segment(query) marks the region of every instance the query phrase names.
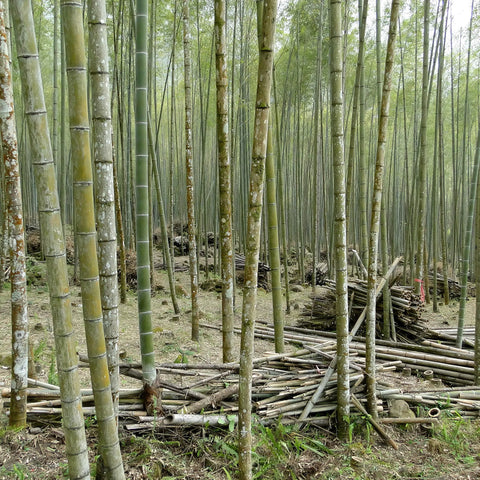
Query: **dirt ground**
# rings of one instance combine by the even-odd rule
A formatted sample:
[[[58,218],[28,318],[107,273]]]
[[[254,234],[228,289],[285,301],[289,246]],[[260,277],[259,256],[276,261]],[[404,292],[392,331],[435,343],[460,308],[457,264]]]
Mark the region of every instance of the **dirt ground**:
[[[462,422],[462,428],[455,431],[455,443],[449,433],[433,439],[419,428],[409,429],[389,428],[389,432],[401,446],[398,452],[377,439],[361,437],[347,445],[339,443],[332,434],[325,432],[324,442],[333,454],[320,456],[307,449],[284,466],[276,465],[279,471],[264,478],[381,479],[404,479],[419,478],[464,480],[480,478],[480,425],[475,422]],[[220,294],[201,290],[199,296],[200,308],[202,313],[200,343],[190,341],[190,298],[186,295],[177,296],[182,314],[175,316],[168,292],[161,287],[168,285],[164,272],[155,272],[158,287],[152,297],[153,327],[157,363],[173,362],[181,355],[187,355],[189,363],[221,363],[221,305]],[[188,435],[191,443],[185,446],[185,438],[156,439],[144,445],[141,439],[122,433],[122,445],[128,479],[152,478],[179,479],[211,478],[217,480],[229,478],[223,466],[205,452],[192,454],[198,447],[193,438],[204,438],[205,432],[198,431]],[[63,478],[66,471],[63,436],[60,424],[49,424],[16,432],[5,429],[6,417],[0,402],[0,479],[15,478],[50,479]],[[38,276],[29,290],[30,339],[32,343],[39,380],[48,382],[54,367],[54,344],[48,294],[43,281],[42,264],[36,264]],[[120,306],[120,349],[128,361],[140,361],[136,295],[130,290],[126,304]],[[9,389],[10,371],[6,364],[10,353],[10,323],[9,288],[0,290],[0,318],[4,320],[4,330],[0,339],[0,387],[4,393]],[[86,354],[82,316],[82,303],[78,286],[71,286],[73,317],[76,330],[77,352]],[[455,326],[458,313],[458,303],[454,302],[448,306],[442,305],[439,313],[433,314],[429,305],[424,315],[430,325]],[[291,293],[292,312],[286,320],[288,324],[295,325],[302,308],[309,302],[310,289],[305,287]],[[258,296],[257,319],[272,323],[271,295],[260,289]],[[273,351],[273,343],[263,340],[255,340],[256,356]],[[189,283],[188,273],[176,272],[178,290],[187,292]],[[467,304],[466,324],[474,324],[475,301],[471,298]],[[240,327],[242,297],[237,291],[236,324]],[[87,369],[81,369],[82,387],[89,387],[89,377]],[[140,386],[138,381],[122,377],[122,387]],[[93,447],[95,443],[95,429],[86,429]],[[176,445],[166,452],[164,441]],[[237,352],[239,347],[240,336],[236,334]],[[92,464],[96,452],[92,447]]]

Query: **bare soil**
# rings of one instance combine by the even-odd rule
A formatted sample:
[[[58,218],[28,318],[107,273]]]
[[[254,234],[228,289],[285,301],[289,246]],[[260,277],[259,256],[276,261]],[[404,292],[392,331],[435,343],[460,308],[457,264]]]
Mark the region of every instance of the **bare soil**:
[[[415,478],[464,480],[480,478],[480,423],[460,420],[445,423],[437,433],[419,428],[388,427],[389,434],[401,445],[398,452],[386,445],[359,420],[352,432],[352,442],[347,445],[341,443],[329,432],[315,430],[301,435],[321,436],[324,445],[330,453],[309,450],[291,451],[276,459],[271,442],[258,445],[257,454],[271,462],[269,469],[256,478],[315,479],[411,479]],[[226,470],[235,477],[228,455],[221,450],[235,443],[234,434],[202,429],[167,432],[163,435],[135,436],[123,431],[121,435],[127,479],[157,478],[174,479],[227,479]],[[189,363],[221,362],[221,334],[218,328],[221,322],[221,302],[219,293],[201,291],[199,297],[202,320],[200,343],[190,341],[190,299],[186,294],[178,297],[182,314],[175,316],[168,292],[161,287],[168,285],[165,272],[155,272],[157,287],[152,298],[153,325],[157,363],[173,362],[181,355],[187,355]],[[63,434],[60,423],[31,426],[21,432],[8,430],[6,414],[0,402],[0,479],[14,478],[53,479],[63,478],[67,471]],[[54,344],[48,294],[44,281],[43,264],[36,263],[28,275],[32,284],[29,289],[30,339],[34,349],[39,380],[48,382],[54,370]],[[130,290],[126,304],[120,306],[120,350],[124,350],[127,361],[140,361],[136,294]],[[0,339],[0,364],[9,355],[11,343],[9,289],[4,287],[0,292],[0,318],[4,319],[4,329]],[[78,353],[86,353],[82,315],[82,303],[78,285],[70,287]],[[448,306],[441,306],[439,313],[433,314],[429,305],[424,315],[431,326],[456,325],[459,304],[453,303]],[[295,325],[304,304],[309,303],[309,287],[291,293],[292,312],[286,319],[288,324]],[[260,289],[258,296],[257,319],[272,323],[271,294]],[[256,339],[255,347],[257,356],[274,351],[272,342]],[[6,393],[10,383],[10,368],[0,365],[0,387]],[[96,453],[96,433],[93,425],[87,429],[93,465]],[[176,272],[177,281],[187,293],[189,282],[188,273]],[[473,324],[475,311],[474,299],[467,302],[467,324]],[[237,291],[236,323],[240,327],[242,297]],[[122,376],[122,386],[139,386],[139,382]],[[89,387],[88,370],[81,369],[82,386]],[[285,446],[299,433],[283,432]],[[422,382],[414,377],[408,382]],[[236,339],[238,350],[240,338],[237,334]]]

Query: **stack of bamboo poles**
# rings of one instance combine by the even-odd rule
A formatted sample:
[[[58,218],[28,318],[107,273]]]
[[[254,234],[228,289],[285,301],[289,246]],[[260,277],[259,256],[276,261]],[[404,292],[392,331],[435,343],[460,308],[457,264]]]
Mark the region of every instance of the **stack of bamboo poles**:
[[[390,288],[393,316],[394,314],[397,335],[403,339],[412,339],[417,340],[425,335],[426,327],[421,318],[423,308],[419,296],[415,295],[411,287],[394,285]],[[303,327],[326,330],[335,328],[335,283],[327,280],[325,287],[317,288],[311,296],[312,303],[304,307],[299,325]],[[348,282],[348,293],[351,300],[351,312],[350,319],[353,325],[365,307],[367,300],[367,287],[365,281],[355,279]],[[383,304],[381,298],[377,303],[377,318],[381,320],[383,313]]]
[[[265,423],[281,421],[285,423],[311,423],[329,427],[336,408],[336,378],[335,373],[326,383],[324,391],[307,418],[300,420],[302,412],[324,378],[336,351],[335,335],[330,332],[321,332],[295,327],[286,327],[285,341],[303,347],[290,353],[268,355],[254,360],[253,386],[252,395],[254,410],[259,420]],[[142,399],[143,389],[123,389],[120,393],[119,417],[124,428],[133,431],[184,425],[230,425],[237,422],[238,364],[174,364],[160,364],[157,369],[160,386],[163,390],[161,409],[153,416],[147,416]],[[431,408],[441,408],[465,417],[480,416],[480,390],[469,387],[473,382],[473,352],[426,340],[420,345],[380,341],[377,345],[377,371],[407,370],[413,374],[442,380],[451,386],[445,388],[441,382],[431,383],[432,389],[426,392],[402,391],[392,385],[378,383],[379,412],[388,411],[388,401],[395,399],[405,400],[413,406],[420,405],[430,412]],[[32,381],[28,393],[28,418],[33,423],[59,420],[61,416],[59,388],[45,383]],[[364,338],[354,336],[351,343],[350,386],[355,408],[361,408],[364,398],[364,376],[365,356]],[[94,415],[92,390],[82,390],[83,406],[85,415]],[[121,368],[122,374],[141,379],[140,364],[123,364]],[[272,326],[259,323],[255,335],[266,340],[274,335]],[[10,389],[2,389],[2,395],[5,399],[5,408],[9,406]]]
[[[456,281],[448,277],[447,282],[448,280],[449,298],[460,298],[461,291],[460,284]],[[444,279],[443,274],[437,273],[437,295],[444,295]],[[428,284],[430,287],[431,292],[433,295],[434,274],[431,272],[428,277]],[[473,293],[469,292],[469,295]]]
[[[429,336],[440,341],[445,344],[450,345],[456,345],[457,328],[438,327],[429,330]],[[469,327],[464,327],[463,332],[463,346],[474,348],[475,333],[475,329],[474,325]]]
[[[267,291],[270,291],[270,285],[268,277],[268,272],[270,271],[270,267],[266,264],[262,262],[258,262],[258,273],[257,284],[259,288],[262,288]],[[244,281],[245,260],[245,256],[236,253],[234,257],[235,263],[235,269],[237,281],[238,285],[243,285]]]
[[[472,350],[461,349],[430,339],[425,339],[418,344],[381,340],[377,340],[376,357],[379,363],[396,360],[401,362],[398,369],[409,368],[414,372],[422,374],[426,371],[432,371],[434,376],[451,385],[473,385],[474,354]],[[286,326],[284,335],[286,341],[304,346],[320,344],[325,351],[335,352],[335,333],[295,327]],[[356,363],[361,363],[365,355],[365,338],[360,336],[354,336],[350,345],[350,351]],[[274,332],[272,327],[260,324],[256,330],[256,334],[259,338],[268,339],[272,338]]]
[[[335,375],[336,337],[334,332],[287,326],[284,333],[285,341],[296,346],[297,350],[290,353],[269,355],[254,360],[252,399],[256,415],[263,422],[276,422],[280,417],[284,423],[313,423],[328,426],[336,408],[336,379]],[[126,429],[139,430],[183,424],[198,425],[230,425],[236,421],[239,365],[235,363],[223,364],[160,364],[157,368],[157,384],[163,389],[162,404],[153,417],[147,415],[143,405],[143,389],[124,390],[120,392],[119,415]],[[436,386],[445,384],[450,386],[421,393],[401,391],[388,385],[378,384],[379,411],[385,410],[386,400],[401,399],[415,405],[444,406],[463,416],[478,416],[480,409],[480,391],[467,387],[473,384],[474,355],[470,349],[461,350],[449,344],[437,342],[439,337],[450,341],[453,337],[452,332],[436,332],[422,328],[422,333],[431,335],[430,339],[424,338],[416,343],[397,342],[378,340],[376,348],[377,368],[378,372],[398,369],[434,380]],[[28,391],[30,401],[27,408],[30,420],[38,419],[45,423],[45,417],[59,419],[61,414],[59,387],[33,381],[31,386],[37,387]],[[365,356],[365,339],[356,334],[363,312],[353,329],[350,345],[350,384],[353,406],[365,415],[363,403]],[[416,316],[420,308],[410,289],[395,287],[393,304],[399,318],[415,319],[407,327],[411,329],[418,324]],[[255,331],[256,338],[274,340],[274,327],[258,321]],[[142,380],[140,364],[125,364],[121,366],[122,374]],[[85,414],[94,414],[92,391],[84,390],[82,395]],[[364,298],[364,286],[351,292],[353,297]],[[2,395],[8,408],[9,389],[3,389]],[[88,367],[85,355],[80,355],[80,365]],[[203,328],[221,328],[203,324]]]

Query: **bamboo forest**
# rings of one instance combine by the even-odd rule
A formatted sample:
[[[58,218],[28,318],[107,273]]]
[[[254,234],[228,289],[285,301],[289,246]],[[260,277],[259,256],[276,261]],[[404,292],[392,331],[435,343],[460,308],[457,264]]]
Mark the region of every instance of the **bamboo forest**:
[[[296,479],[388,480],[413,478],[466,480],[480,477],[480,302],[475,295],[480,279],[480,2],[471,0],[0,0],[0,281],[0,479],[159,479],[264,480]]]

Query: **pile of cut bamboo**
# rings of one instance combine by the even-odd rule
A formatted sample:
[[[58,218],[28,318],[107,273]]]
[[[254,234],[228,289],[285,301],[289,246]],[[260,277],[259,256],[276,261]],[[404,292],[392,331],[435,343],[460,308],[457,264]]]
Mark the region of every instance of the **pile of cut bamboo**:
[[[270,291],[270,285],[268,277],[268,272],[270,271],[270,267],[266,264],[262,262],[258,262],[258,275],[257,284],[259,288],[262,288],[267,291]],[[236,253],[234,257],[235,261],[236,280],[239,285],[243,286],[244,280],[245,260],[245,256]]]
[[[285,341],[302,347],[289,353],[268,355],[254,360],[252,399],[254,411],[261,422],[308,423],[329,427],[335,417],[337,390],[335,373],[331,371],[336,351],[335,334],[294,327],[285,327]],[[163,389],[161,411],[153,416],[146,414],[142,399],[143,389],[122,389],[120,394],[119,417],[124,428],[130,431],[138,431],[182,425],[233,425],[237,420],[238,364],[173,364],[160,364],[157,368],[159,386]],[[394,376],[393,370],[401,370],[427,378],[432,378],[430,390],[420,392],[397,389],[393,380],[390,385],[378,382],[378,412],[388,412],[389,400],[400,399],[407,401],[412,407],[420,405],[429,411],[429,418],[406,420],[401,422],[429,423],[444,410],[465,417],[476,417],[480,415],[480,389],[467,386],[473,384],[473,352],[426,340],[419,344],[379,341],[377,345],[377,371]],[[61,416],[59,387],[32,380],[28,393],[28,416],[30,422],[56,422]],[[365,388],[364,379],[365,355],[364,338],[355,336],[351,340],[350,385],[353,407],[358,410],[362,409]],[[83,406],[85,415],[95,415],[92,390],[82,390]],[[121,369],[122,374],[141,379],[140,364],[122,364]],[[275,333],[270,325],[259,323],[255,331],[256,337],[270,339]],[[301,416],[321,383],[324,389],[306,418]],[[5,408],[9,406],[10,389],[2,389],[2,395],[5,399]],[[382,419],[385,424],[400,420]],[[86,366],[81,354],[81,365]],[[440,379],[450,386],[445,388]]]
[[[423,309],[419,296],[415,295],[411,287],[394,285],[390,289],[393,317],[394,315],[397,336],[403,340],[410,339],[416,341],[426,335],[426,327],[421,317]],[[311,295],[312,302],[303,309],[299,326],[313,329],[328,330],[335,328],[335,283],[327,280],[325,286],[317,289]],[[367,299],[367,286],[365,281],[354,279],[348,282],[348,292],[351,311],[350,320],[353,325],[366,307]],[[382,297],[377,300],[377,320],[379,323],[383,315],[383,306]]]
[[[455,280],[448,278],[447,280],[448,284],[449,296],[451,299],[456,298],[460,298],[461,291],[460,284]],[[443,295],[445,286],[443,274],[437,273],[437,295]],[[433,294],[434,274],[431,272],[428,277],[428,282],[430,293]],[[468,293],[470,296],[471,292]]]

